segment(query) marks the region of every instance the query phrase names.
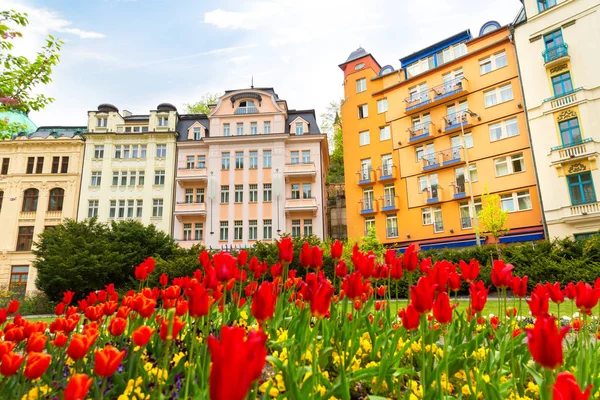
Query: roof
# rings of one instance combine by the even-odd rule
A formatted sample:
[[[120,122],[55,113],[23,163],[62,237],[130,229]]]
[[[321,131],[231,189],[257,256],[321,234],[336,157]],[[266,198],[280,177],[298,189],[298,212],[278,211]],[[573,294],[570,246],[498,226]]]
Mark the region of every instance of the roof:
[[[40,138],[45,139],[51,136],[57,138],[63,137],[70,138],[78,137],[83,139],[82,133],[85,133],[87,128],[86,126],[41,126],[34,132],[28,134],[26,133],[21,133],[17,135],[13,135],[13,140],[19,137],[26,136],[30,139],[33,138]]]
[[[308,134],[322,134],[316,121],[315,110],[289,110],[288,115],[286,120],[285,133],[290,133],[290,125],[296,118],[300,117],[305,120],[308,124],[309,129]]]
[[[176,129],[178,133],[177,142],[184,142],[188,141],[188,137],[187,132],[188,130],[194,123],[199,122],[207,131],[207,136],[210,136],[209,127],[210,129],[210,124],[208,119],[206,115],[202,114],[181,114],[179,118]],[[189,140],[190,141],[194,140]]]
[[[122,118],[126,121],[148,121],[149,119],[149,115],[129,115],[131,116],[126,116]]]
[[[16,110],[12,110],[8,111],[0,111],[0,119],[7,120],[8,125],[12,124],[17,123],[25,127],[24,132],[29,134],[36,131],[37,127],[35,123],[30,119],[26,113]]]
[[[262,88],[256,87],[250,87],[252,88],[245,89],[241,89],[225,90],[224,95],[226,95],[230,93],[239,91],[243,90],[247,90],[249,91],[256,90],[266,92],[273,95],[275,99],[276,100],[280,100],[279,97],[272,87],[266,87]]]
[[[377,65],[381,68],[381,67],[374,57],[363,48],[359,46],[359,48],[351,53],[345,62],[339,64],[339,68],[351,62],[367,56],[371,56]]]
[[[469,29],[463,31],[438,42],[402,58],[400,60],[403,69],[407,64],[410,64],[415,61],[430,55],[449,46],[450,45],[458,43],[462,41],[471,39],[471,34]]]

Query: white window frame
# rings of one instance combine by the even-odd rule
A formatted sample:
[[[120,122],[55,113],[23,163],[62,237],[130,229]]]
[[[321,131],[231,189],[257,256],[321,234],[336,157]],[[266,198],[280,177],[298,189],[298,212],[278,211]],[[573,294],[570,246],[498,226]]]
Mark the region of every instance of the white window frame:
[[[220,192],[220,204],[229,204],[229,185],[221,185]]]
[[[443,225],[443,221],[442,212],[441,206],[435,206],[432,211],[433,217],[434,233],[440,233],[444,231]],[[437,222],[441,222],[442,224],[441,229],[438,229],[438,226],[434,223]]]
[[[366,235],[369,231],[371,227],[375,228],[375,218],[372,216],[368,216],[370,217],[365,217],[365,233]]]
[[[501,177],[518,173],[525,172],[526,170],[525,168],[524,153],[516,153],[509,156],[501,157],[494,160],[494,165],[495,169],[496,177]],[[506,164],[506,168],[507,174],[498,174],[498,166],[502,164]],[[519,161],[522,169],[519,171],[515,171],[514,164],[517,161]]]
[[[194,224],[194,240],[198,240],[197,241],[203,240],[203,235],[204,227],[202,222],[197,222],[195,223]]]
[[[356,80],[356,93],[361,93],[365,91],[366,91],[366,78],[361,78]]]
[[[255,135],[258,134],[258,129],[257,122],[251,122],[250,125],[250,133],[251,135]]]
[[[163,216],[163,208],[164,204],[163,199],[153,199],[153,212],[152,216],[155,218],[159,218]]]
[[[256,150],[249,152],[249,168],[252,169],[257,169],[258,167],[258,151]]]
[[[515,117],[510,119],[492,124],[489,125],[490,142],[493,142],[513,137],[520,135],[518,123],[518,119]],[[516,126],[516,133],[509,133],[509,126]]]
[[[258,184],[249,184],[249,203],[256,203],[258,200]]]
[[[104,157],[104,145],[96,145],[94,148],[94,159],[103,159]]]
[[[388,105],[387,98],[385,98],[378,100],[377,103],[378,114],[380,114],[388,111]]]
[[[101,185],[101,181],[102,175],[101,171],[92,171],[91,174],[91,179],[90,186],[95,187],[100,187]]]
[[[242,241],[243,239],[243,221],[241,220],[235,220],[234,223],[234,236],[233,240],[236,241]]]
[[[386,237],[389,238],[396,238],[399,236],[398,227],[397,217],[394,213],[393,215],[387,215],[386,218]],[[395,229],[395,235],[393,231],[393,230]]]
[[[222,241],[228,241],[228,231],[229,225],[228,221],[220,221],[220,233],[219,240]]]
[[[525,191],[520,191],[515,193],[516,201],[516,203],[518,211],[526,211],[531,210],[533,205],[532,203],[531,196],[529,190],[523,190]],[[519,201],[521,199],[528,199],[529,204],[528,208],[521,208],[521,205]]]
[[[305,237],[313,234],[313,220],[311,219],[304,219],[303,222],[303,232]]]
[[[388,125],[384,126],[379,128],[380,134],[380,141],[384,141],[392,139],[391,138],[391,133],[390,126]]]
[[[270,219],[265,219],[267,220],[263,220],[263,238],[264,240],[268,240],[272,239],[272,220]]]
[[[484,98],[485,108],[489,108],[512,100],[514,99],[514,95],[512,89],[512,84],[508,82],[508,84],[498,87],[488,91],[484,92]],[[502,97],[503,93],[511,92],[509,98],[504,99],[504,101]],[[493,99],[489,104],[488,99]]]
[[[248,223],[248,240],[252,240],[254,241],[258,239],[258,221],[256,220],[249,220]]]
[[[99,204],[99,200],[88,200],[88,218],[91,218],[99,216],[98,215]]]
[[[469,164],[469,178],[471,182],[477,182],[478,180],[478,173],[476,164]]]
[[[292,220],[291,223],[291,236],[294,237],[300,237],[301,235],[301,222],[298,218],[298,220]]]
[[[365,146],[370,144],[370,131],[366,130],[368,131],[365,131],[359,132],[359,145],[361,146]]]
[[[272,184],[270,183],[263,183],[263,202],[272,202]]]
[[[431,207],[421,208],[422,214],[422,225],[424,226],[433,225],[433,216]]]
[[[155,172],[154,181],[154,185],[163,186],[164,186],[165,182],[165,171],[163,170],[156,170]]]
[[[270,150],[263,150],[263,168],[271,168],[272,166],[272,151]]]
[[[234,203],[243,203],[243,185],[235,185],[234,188]]]
[[[296,122],[295,125],[295,135],[303,135],[304,133],[304,123],[302,122]]]
[[[165,144],[157,144],[156,147],[156,158],[166,158],[167,145]]]
[[[492,72],[496,70],[507,66],[508,64],[506,56],[506,52],[507,51],[503,50],[499,52],[491,55],[479,61],[480,67],[480,75],[484,75]],[[484,65],[489,65],[490,69],[484,72],[483,69]]]
[[[358,106],[358,119],[363,119],[368,118],[368,106],[367,104],[363,104]]]
[[[271,132],[271,122],[269,121],[264,121],[263,126],[264,134],[270,134]]]
[[[224,123],[223,126],[223,136],[231,136],[230,123]]]

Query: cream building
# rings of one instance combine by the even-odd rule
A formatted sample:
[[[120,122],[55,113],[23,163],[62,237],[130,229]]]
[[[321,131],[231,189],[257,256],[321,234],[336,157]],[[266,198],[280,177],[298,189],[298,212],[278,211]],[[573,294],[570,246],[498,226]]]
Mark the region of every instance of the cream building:
[[[596,232],[600,229],[600,203],[596,194],[600,184],[600,172],[598,168],[598,153],[600,149],[600,75],[597,70],[600,59],[597,44],[594,39],[600,31],[600,2],[596,0],[522,0],[524,7],[515,22],[514,34],[530,132],[545,219],[549,238],[571,236],[580,237]]]
[[[88,111],[88,128],[85,134],[85,156],[82,175],[82,186],[77,219],[82,220],[93,217],[103,222],[115,220],[135,219],[146,225],[152,224],[169,234],[171,230],[173,188],[175,175],[176,137],[177,111],[175,107],[164,102],[145,115],[133,115],[125,109],[121,112],[112,104],[101,104],[96,111]]]
[[[327,236],[326,215],[325,175],[328,168],[329,159],[326,135],[321,134],[316,121],[314,110],[289,110],[286,101],[279,98],[271,87],[226,91],[215,105],[210,105],[210,115],[180,115],[177,127],[177,165],[173,237],[186,247],[199,243],[214,248],[246,247],[260,241],[272,241],[285,232],[295,236],[313,234],[322,238]]]
[[[0,141],[0,224],[2,231],[0,238],[0,289],[10,287],[11,291],[35,291],[36,272],[32,265],[34,257],[31,251],[38,234],[63,222],[65,218],[76,218],[78,201],[80,190],[80,174],[83,157],[84,142],[82,135],[87,128],[83,127],[41,127],[33,131],[22,133],[10,139]]]

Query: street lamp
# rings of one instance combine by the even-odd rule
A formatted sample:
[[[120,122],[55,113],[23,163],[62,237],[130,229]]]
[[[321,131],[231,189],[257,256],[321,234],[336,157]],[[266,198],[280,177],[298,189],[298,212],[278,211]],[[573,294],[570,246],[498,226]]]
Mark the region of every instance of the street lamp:
[[[474,203],[474,198],[470,173],[468,152],[464,140],[464,125],[465,124],[461,123],[461,146],[463,147],[466,165],[466,173],[468,177],[467,181],[469,186],[469,191],[472,210],[473,216],[473,220],[475,229],[476,237],[476,242],[477,246],[481,247],[481,242],[478,227],[478,219]],[[463,111],[468,115],[473,118],[477,117],[479,122],[482,118],[476,113],[468,109]]]

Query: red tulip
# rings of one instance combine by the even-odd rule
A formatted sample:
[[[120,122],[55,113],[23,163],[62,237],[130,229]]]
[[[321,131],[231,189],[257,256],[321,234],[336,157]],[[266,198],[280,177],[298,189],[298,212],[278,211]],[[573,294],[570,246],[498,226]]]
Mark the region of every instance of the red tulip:
[[[371,251],[366,255],[361,252],[357,252],[353,257],[353,262],[355,266],[355,271],[359,271],[365,279],[367,279],[373,276],[376,258],[376,257]]]
[[[16,347],[16,343],[5,341],[1,341],[0,339],[0,361],[4,355],[10,352]]]
[[[156,301],[148,298],[144,296],[138,295],[132,305],[134,310],[143,318],[147,318],[152,315],[155,311],[156,305]]]
[[[238,254],[236,260],[238,266],[241,267],[245,266],[247,264],[248,258],[248,254],[246,250],[241,250]]]
[[[162,273],[159,279],[159,281],[160,285],[164,287],[168,285],[169,279],[167,274],[166,273]]]
[[[431,271],[432,263],[431,257],[427,257],[422,259],[419,266],[419,269],[422,275],[429,275],[430,271]]]
[[[391,249],[387,249],[386,253],[384,255],[384,261],[386,265],[391,266],[395,264],[396,260],[396,254],[395,250]]]
[[[95,336],[89,336],[78,334],[73,334],[71,341],[67,349],[67,355],[74,360],[79,360],[84,358],[88,352],[93,343],[95,342],[96,338]]]
[[[436,287],[428,276],[424,276],[419,278],[416,285],[410,287],[410,296],[411,302],[414,306],[416,310],[421,314],[426,314],[432,309]]]
[[[561,286],[560,282],[557,282],[551,285],[548,281],[545,286],[548,290],[548,293],[550,298],[554,303],[559,304],[563,303],[564,301],[564,296],[565,298],[563,291],[561,290]]]
[[[336,261],[340,259],[342,255],[343,251],[343,247],[340,241],[336,240],[331,246],[331,255],[332,259]]]
[[[127,320],[122,318],[116,317],[111,320],[108,328],[109,332],[112,336],[120,336],[124,331],[127,325]]]
[[[277,297],[275,290],[275,286],[273,283],[265,281],[260,286],[255,294],[254,294],[251,308],[252,314],[258,321],[263,322],[272,318],[273,314],[274,314]]]
[[[110,345],[106,345],[103,350],[96,351],[95,356],[95,361],[94,370],[95,374],[104,377],[109,377],[113,375],[117,370],[121,362],[126,354],[125,350],[121,351]]]
[[[8,313],[6,308],[0,308],[0,325],[4,324],[7,321]]]
[[[573,282],[569,282],[565,287],[564,289],[564,293],[565,295],[568,299],[573,300],[576,298],[577,294],[577,290],[575,285]]]
[[[583,393],[574,375],[569,372],[560,372],[557,377],[553,389],[553,400],[587,400],[590,398],[592,385],[589,385]]]
[[[403,273],[402,266],[402,258],[398,256],[395,263],[390,268],[389,275],[392,280],[397,281],[401,280],[402,278]]]
[[[168,340],[172,340],[178,336],[181,330],[185,326],[185,322],[181,320],[175,315],[173,322],[172,329],[169,336],[169,322],[167,319],[163,319],[159,330],[159,334],[160,338],[164,341]]]
[[[55,315],[59,316],[63,314],[65,309],[65,303],[61,303],[63,302],[60,303],[59,302],[55,308]]]
[[[246,339],[245,328],[222,326],[220,340],[211,335],[208,339],[208,346],[211,356],[212,365],[210,369],[209,386],[211,400],[244,400],[253,382],[259,379],[264,367],[266,358],[266,335],[259,331],[250,331]]]
[[[19,305],[19,301],[15,299],[15,300],[10,301],[7,308],[8,314],[13,314],[17,312],[20,304]]]
[[[543,367],[551,369],[555,369],[561,366],[563,362],[563,346],[562,342],[564,337],[571,327],[565,326],[559,332],[555,322],[555,318],[545,314],[538,317],[534,324],[534,329],[527,329],[528,345],[531,354],[534,360]]]
[[[198,259],[200,264],[203,268],[205,270],[210,266],[211,258],[209,253],[207,250],[203,250],[199,255]]]
[[[0,365],[0,374],[4,376],[11,376],[17,373],[25,357],[12,352],[8,352],[2,356],[2,361]]]
[[[51,341],[52,345],[53,345],[56,347],[64,347],[66,344],[68,340],[68,337],[62,333],[58,333],[53,341]]]
[[[281,241],[276,241],[279,249],[279,259],[281,263],[287,264],[291,263],[293,259],[294,252],[292,239],[288,237],[281,238]]]
[[[411,243],[406,249],[403,256],[403,267],[407,272],[411,272],[415,271],[418,266],[418,254],[415,249],[415,245]]]
[[[47,338],[44,333],[36,332],[29,336],[27,341],[26,350],[27,353],[32,352],[42,352],[44,349],[46,344]]]
[[[106,316],[110,316],[114,314],[118,306],[118,303],[114,301],[110,300],[102,304],[102,311],[105,317]]]
[[[399,313],[403,325],[406,330],[410,331],[415,330],[419,327],[420,317],[419,313],[412,304],[408,304],[406,310],[402,309]]]
[[[209,293],[203,285],[199,283],[195,283],[191,288],[186,289],[185,294],[188,299],[188,307],[191,318],[196,318],[207,315],[210,306],[209,299]]]
[[[431,280],[432,284],[435,285],[438,292],[445,291],[448,282],[450,270],[453,265],[449,262],[445,260],[436,262],[434,266],[431,270],[428,276]]]
[[[445,292],[440,292],[433,306],[433,314],[435,318],[440,324],[445,325],[449,324],[452,319],[453,308],[450,304],[450,300],[448,294]]]
[[[155,261],[152,257],[148,257],[144,260],[143,264],[145,265],[149,275],[150,274],[153,272],[153,271],[155,267]]]
[[[322,318],[328,314],[332,297],[334,292],[334,288],[328,280],[324,278],[322,271],[319,272],[318,276],[313,273],[306,274],[305,282],[302,282],[301,292],[304,299],[310,303],[312,315],[318,318]]]
[[[523,278],[516,276],[514,276],[511,280],[511,282],[510,287],[513,292],[514,296],[518,298],[522,298],[526,296],[527,294],[527,288],[528,276],[524,276]]]
[[[506,264],[503,260],[494,260],[493,267],[491,275],[492,283],[498,288],[506,288],[510,286],[512,279],[512,271],[514,268],[514,266],[510,264]]]
[[[135,269],[134,274],[136,279],[142,281],[146,280],[148,276],[148,271],[145,264],[143,263],[135,267]]]
[[[323,263],[323,249],[316,245],[312,247],[312,265],[311,263],[312,268],[318,270],[322,267]]]
[[[361,298],[362,294],[365,293],[366,289],[365,285],[363,284],[363,280],[361,275],[359,272],[355,272],[346,276],[342,283],[342,288],[345,294],[349,299],[354,300]]]
[[[32,380],[37,379],[43,375],[49,367],[51,360],[51,355],[45,353],[37,352],[32,352],[28,354],[28,357],[23,375],[28,379]]]
[[[67,291],[63,293],[63,303],[66,303],[64,304],[69,305],[71,302],[75,293],[71,291]]]
[[[88,378],[87,374],[74,374],[70,379],[66,387],[63,395],[65,400],[84,400],[87,396],[87,394],[92,384],[93,380],[92,378]]]
[[[273,278],[281,276],[283,271],[283,266],[281,263],[277,263],[273,265],[272,264],[270,272]]]
[[[600,298],[600,289],[592,289],[591,285],[583,282],[579,282],[576,286],[577,295],[576,300],[576,305],[579,310],[584,313],[590,312],[597,304]]]
[[[549,304],[548,305],[549,294],[543,290],[542,292],[534,290],[531,294],[531,299],[526,300],[529,306],[532,315],[537,318],[548,314]]]
[[[348,268],[344,260],[340,260],[337,264],[335,271],[336,276],[340,278],[344,278],[347,276],[348,272]]]
[[[484,288],[484,284],[481,280],[477,282],[471,282],[470,285],[471,307],[472,311],[477,313],[482,312],[484,308],[487,301],[488,293],[488,289]]]
[[[132,335],[132,339],[135,345],[142,347],[146,345],[150,340],[151,337],[155,330],[146,325],[142,325],[133,331]]]
[[[308,242],[304,242],[300,252],[299,259],[300,265],[301,265],[306,268],[310,268],[312,264],[312,258],[313,254],[312,249],[309,244]]]
[[[386,290],[386,286],[385,286],[382,285],[377,288],[377,292],[378,296],[383,297],[384,297]]]
[[[459,274],[454,271],[449,274],[448,285],[450,290],[454,292],[456,292],[460,290],[461,286],[461,280]]]
[[[229,253],[223,252],[214,255],[213,260],[213,264],[215,269],[216,275],[217,280],[221,282],[227,282],[234,278],[235,273],[236,269],[236,259],[232,257]]]
[[[472,258],[468,265],[465,261],[459,261],[459,266],[461,273],[460,277],[465,281],[469,283],[476,281],[480,272],[480,267],[478,261]]]

